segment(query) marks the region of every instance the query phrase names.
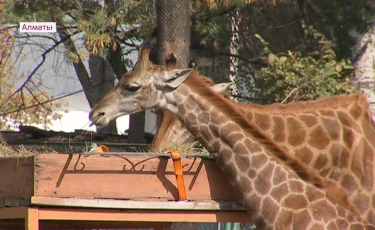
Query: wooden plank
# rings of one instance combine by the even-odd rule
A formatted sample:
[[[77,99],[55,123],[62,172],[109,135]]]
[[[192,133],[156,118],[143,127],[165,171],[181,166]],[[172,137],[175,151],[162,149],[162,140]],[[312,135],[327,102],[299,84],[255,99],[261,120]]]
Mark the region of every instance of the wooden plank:
[[[62,229],[76,229],[74,230],[81,229],[83,230],[88,229],[153,229],[151,228],[158,229],[168,229],[171,225],[171,223],[165,222],[136,222],[114,221],[71,221],[73,220],[65,221],[60,221],[50,220],[46,221],[39,221],[39,230]],[[17,229],[15,230],[25,229],[25,225],[24,220],[13,220],[11,221],[0,221],[0,230],[4,230]]]
[[[9,207],[5,208],[0,208],[0,219],[23,219],[26,217],[27,213],[27,208],[25,207]]]
[[[40,229],[44,230],[45,229],[76,229],[74,230],[80,229],[84,230],[85,229],[153,229],[151,228],[158,229],[166,229],[170,227],[171,223],[159,222],[136,222],[114,221],[71,221],[73,220],[65,221],[53,221],[49,220],[47,221],[40,221]]]
[[[1,220],[0,218],[0,230],[6,230],[15,229],[19,230],[21,229],[25,229],[24,222],[24,220],[22,219],[6,220]]]
[[[37,208],[28,208],[27,210],[27,214],[25,220],[25,229],[28,230],[39,230],[39,213]]]
[[[32,196],[33,190],[33,158],[0,158],[0,198],[27,198]]]
[[[199,210],[212,211],[244,211],[246,210],[239,202],[225,201],[218,202],[214,201],[200,201],[202,202],[194,201],[136,201],[124,200],[102,199],[94,199],[72,198],[63,198],[41,197],[31,197],[31,204],[35,206],[53,206],[66,207],[89,208],[99,208],[122,209],[144,209],[171,210],[188,210],[195,211]]]
[[[30,204],[30,198],[0,198],[0,207],[22,207],[26,206]]]
[[[247,212],[238,212],[216,211],[209,212],[207,211],[186,211],[182,210],[178,211],[154,210],[120,210],[98,209],[77,209],[60,208],[62,209],[54,208],[45,208],[39,207],[39,220],[71,220],[94,221],[119,221],[148,222],[244,222],[242,223],[251,222]]]
[[[35,157],[35,196],[44,197],[69,197],[92,198],[128,199],[135,200],[176,200],[178,196],[172,162],[164,158],[140,157],[132,157],[114,156],[108,157],[96,155],[92,156],[53,154],[42,154]],[[185,184],[187,191],[188,200],[237,200],[238,197],[230,185],[221,171],[213,160],[203,160],[199,158],[182,159],[184,172]]]

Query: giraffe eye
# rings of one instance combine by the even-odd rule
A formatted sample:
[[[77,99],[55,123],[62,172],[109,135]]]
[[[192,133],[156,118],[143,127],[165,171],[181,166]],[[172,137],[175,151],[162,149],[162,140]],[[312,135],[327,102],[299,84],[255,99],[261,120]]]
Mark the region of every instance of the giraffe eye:
[[[134,92],[138,91],[141,87],[141,86],[134,84],[128,84],[130,85],[126,85],[125,88],[127,91]]]

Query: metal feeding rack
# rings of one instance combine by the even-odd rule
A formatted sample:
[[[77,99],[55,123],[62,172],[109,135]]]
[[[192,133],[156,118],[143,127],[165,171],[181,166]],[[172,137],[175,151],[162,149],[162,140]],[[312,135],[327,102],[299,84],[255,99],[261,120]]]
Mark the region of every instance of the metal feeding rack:
[[[94,228],[145,228],[164,229],[174,222],[250,222],[249,217],[244,208],[239,202],[239,197],[216,164],[212,159],[212,155],[204,153],[182,154],[171,151],[161,153],[137,152],[89,152],[73,154],[38,154],[31,157],[14,157],[0,158],[0,228],[50,229],[79,228],[83,229]]]

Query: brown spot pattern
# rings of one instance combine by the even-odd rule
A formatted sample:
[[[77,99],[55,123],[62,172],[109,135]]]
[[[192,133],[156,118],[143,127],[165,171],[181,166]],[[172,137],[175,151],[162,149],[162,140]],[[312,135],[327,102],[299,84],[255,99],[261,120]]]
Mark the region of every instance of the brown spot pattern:
[[[318,123],[318,119],[315,116],[311,115],[300,115],[297,117],[309,127],[311,127],[317,124]]]
[[[318,112],[323,116],[330,117],[335,117],[335,112],[332,110],[322,110]]]
[[[341,183],[343,187],[348,193],[348,195],[352,194],[357,188],[358,186],[354,179],[351,175],[345,174],[343,177],[342,182],[343,183]]]
[[[240,190],[244,192],[245,193],[251,192],[252,190],[252,185],[250,180],[246,177],[241,176],[240,178],[239,185]]]
[[[267,197],[263,200],[262,205],[262,212],[265,217],[266,215],[266,219],[271,222],[275,222],[276,216],[278,214],[279,210],[278,204],[274,202],[271,198]]]
[[[243,143],[239,142],[238,145],[237,143],[233,149],[234,153],[240,155],[247,155],[251,154],[248,149]],[[235,139],[231,140],[233,139],[229,140],[233,142],[231,143],[235,143],[236,140]]]
[[[312,161],[314,155],[312,151],[307,147],[306,146],[301,148],[300,148],[295,151],[295,157],[299,159],[302,162],[307,165]]]
[[[261,177],[258,175],[259,176],[255,179],[254,184],[256,191],[261,194],[266,194],[270,191],[271,187],[271,185],[270,178]]]
[[[284,199],[284,200],[282,204],[286,207],[289,208],[296,210],[304,208],[307,206],[308,202],[305,196],[303,195],[296,195],[292,194],[288,196]]]
[[[307,185],[305,189],[306,189],[306,193],[305,193],[308,198],[309,202],[313,202],[318,200],[324,198],[324,195],[321,193],[317,193],[315,189],[316,188],[311,185]]]
[[[249,177],[252,179],[253,179],[257,176],[257,172],[253,169],[250,169],[248,173]]]
[[[234,140],[241,141],[244,137],[244,135],[243,134],[238,132],[233,132],[235,133],[231,133],[228,138],[232,140]]]
[[[209,113],[205,112],[198,114],[199,123],[200,122],[204,124],[208,124],[210,120],[210,118],[209,120],[210,116]]]
[[[342,219],[341,219],[337,221],[338,227],[340,229],[347,229],[349,225],[347,221]]]
[[[312,131],[310,135],[308,143],[313,147],[317,149],[322,150],[326,148],[330,142],[330,140],[329,138],[321,126],[319,126],[312,130]]]
[[[359,128],[357,126],[351,116],[350,117],[347,113],[340,111],[338,111],[337,114],[338,119],[340,120],[343,125],[356,131],[356,132],[360,132]]]
[[[311,230],[325,230],[325,228],[322,224],[316,223],[311,227]]]
[[[343,140],[346,145],[349,149],[352,149],[356,138],[356,134],[349,129],[345,127],[343,129]]]
[[[362,213],[363,213],[368,209],[371,202],[369,198],[364,194],[357,194],[354,199],[353,202],[355,206],[361,214]]]
[[[258,169],[268,162],[268,160],[266,156],[262,154],[258,155],[256,155],[252,157],[251,162],[252,166],[257,169]]]
[[[296,181],[290,180],[289,183],[288,182],[290,188],[292,192],[299,193],[303,193],[304,191],[303,185],[300,181]]]
[[[248,170],[249,170],[250,166],[250,161],[249,156],[244,156],[236,155],[235,157],[235,161],[240,171],[244,172]]]
[[[262,176],[264,176],[266,178],[271,179],[273,176],[273,171],[275,167],[273,164],[267,164],[261,172]]]
[[[273,189],[271,193],[271,195],[275,200],[279,202],[289,193],[289,189],[287,184],[285,183],[281,185],[274,188]]]
[[[273,117],[273,123],[274,123],[272,132],[273,136],[273,139],[277,142],[281,142],[285,141],[285,135],[286,137],[285,129],[285,125],[283,119],[279,117]]]
[[[300,122],[293,118],[289,117],[286,119],[289,136],[288,139],[288,143],[293,146],[296,146],[301,144],[304,143],[306,136],[306,132]]]
[[[255,122],[260,129],[264,131],[268,130],[271,126],[271,119],[269,115],[265,114],[255,113]]]
[[[288,229],[293,221],[293,215],[295,214],[290,211],[284,210],[283,211],[279,216],[277,220],[277,227],[276,225],[275,229]]]
[[[275,171],[273,179],[273,184],[276,185],[277,185],[286,181],[287,179],[287,177],[285,172],[281,170],[281,166],[276,166],[275,169]]]
[[[327,230],[339,230],[335,222],[331,222],[327,227]]]
[[[293,229],[307,229],[307,228],[311,221],[311,217],[307,210],[302,211],[294,215],[293,220]]]
[[[357,105],[356,105],[352,106],[352,107],[349,112],[350,112],[350,113],[353,118],[353,119],[358,120],[360,117],[362,113],[362,109],[361,106]]]
[[[228,138],[232,132],[236,130],[236,125],[231,122],[224,125],[224,126],[220,128],[220,136],[223,138],[228,139]]]
[[[350,228],[348,229],[353,230],[363,230],[363,226],[360,224],[354,224],[350,225]]]
[[[327,134],[328,133],[332,140],[339,140],[340,138],[341,129],[342,129],[338,121],[333,119],[323,118],[321,118],[321,120],[326,129]]]
[[[211,140],[212,136],[211,132],[209,128],[210,127],[204,126],[200,126],[200,133],[202,137],[202,139],[203,137],[206,143],[207,143]]]
[[[314,217],[314,219],[319,220],[323,220],[326,222],[330,221],[331,220],[336,217],[336,212],[335,208],[331,205],[325,200],[321,200],[323,201],[318,201],[312,204],[311,206],[314,210],[312,213]]]
[[[249,152],[252,153],[256,153],[262,151],[262,148],[260,144],[258,143],[256,143],[252,141],[249,139],[245,139],[244,144],[245,142],[246,147],[247,147]]]
[[[320,170],[326,166],[328,162],[328,157],[326,155],[322,154],[320,154],[315,162],[314,167],[315,169]]]
[[[374,151],[367,141],[363,140],[364,144],[364,149],[362,153],[364,154],[363,162],[364,174],[366,175],[364,180],[363,185],[366,189],[370,191],[374,186],[374,160],[375,156],[374,155]]]

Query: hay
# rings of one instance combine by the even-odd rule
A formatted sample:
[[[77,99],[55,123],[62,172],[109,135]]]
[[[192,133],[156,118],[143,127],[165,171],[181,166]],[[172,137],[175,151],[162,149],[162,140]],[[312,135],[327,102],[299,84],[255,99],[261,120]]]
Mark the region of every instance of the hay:
[[[41,153],[41,152],[30,150],[25,149],[23,146],[19,146],[18,149],[15,149],[10,146],[4,142],[1,142],[0,145],[0,157],[31,157]]]
[[[165,150],[170,150],[175,151],[181,153],[209,153],[205,148],[201,146],[201,145],[197,140],[196,142],[190,143],[178,144],[170,142],[164,145],[162,145],[158,151],[162,152]]]

